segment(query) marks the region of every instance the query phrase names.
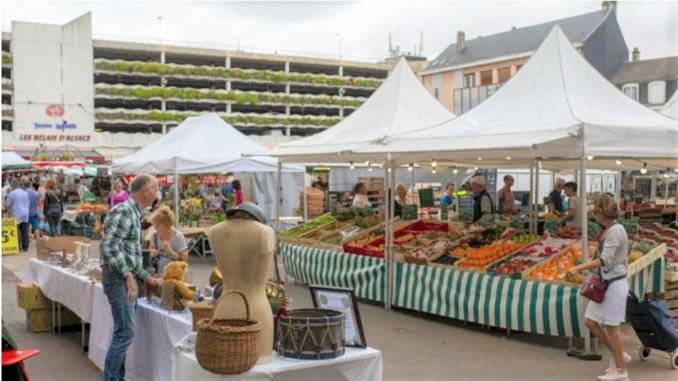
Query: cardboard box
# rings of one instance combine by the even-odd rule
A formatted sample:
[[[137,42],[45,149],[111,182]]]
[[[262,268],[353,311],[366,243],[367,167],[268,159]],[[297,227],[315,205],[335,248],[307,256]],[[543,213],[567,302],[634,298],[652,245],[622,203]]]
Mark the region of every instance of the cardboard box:
[[[44,309],[35,309],[26,311],[26,319],[27,329],[32,332],[44,332],[51,331],[53,326],[56,326],[58,322],[53,322],[52,317],[52,312],[51,308],[46,308]],[[64,306],[61,306],[61,327],[66,327],[80,325],[81,321],[77,315]]]
[[[26,319],[27,329],[32,332],[49,332],[52,328],[52,316],[51,309],[47,308],[48,309],[26,310]]]
[[[26,310],[34,310],[51,308],[51,302],[41,291],[37,285],[29,283],[21,283],[17,285],[17,299],[19,307]]]
[[[37,240],[36,248],[37,258],[41,260],[49,260],[49,252],[58,252],[75,253],[75,242],[80,242],[90,244],[90,238],[78,236],[70,236],[54,237],[44,236]]]

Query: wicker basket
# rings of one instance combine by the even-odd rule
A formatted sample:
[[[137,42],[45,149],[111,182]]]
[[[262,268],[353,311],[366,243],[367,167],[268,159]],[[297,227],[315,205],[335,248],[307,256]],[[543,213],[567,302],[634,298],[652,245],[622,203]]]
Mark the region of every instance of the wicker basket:
[[[198,322],[203,319],[211,319],[215,308],[214,304],[203,301],[204,302],[193,303],[189,308],[191,312],[192,316],[193,327],[193,331],[197,331]]]
[[[251,320],[249,306],[247,299],[241,291],[235,290],[223,292],[216,305],[226,296],[230,294],[238,294],[244,301],[246,313],[245,319],[203,319],[198,322],[198,328],[196,344],[196,358],[201,367],[211,372],[221,374],[237,374],[242,373],[252,368],[258,360],[260,348],[260,335],[262,328],[262,324]]]

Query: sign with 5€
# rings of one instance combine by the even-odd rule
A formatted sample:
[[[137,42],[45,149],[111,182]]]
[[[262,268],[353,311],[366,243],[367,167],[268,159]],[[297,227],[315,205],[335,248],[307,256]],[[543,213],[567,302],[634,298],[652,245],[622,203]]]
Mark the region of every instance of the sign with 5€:
[[[18,229],[18,225],[15,218],[2,218],[2,255],[15,255],[19,254]]]

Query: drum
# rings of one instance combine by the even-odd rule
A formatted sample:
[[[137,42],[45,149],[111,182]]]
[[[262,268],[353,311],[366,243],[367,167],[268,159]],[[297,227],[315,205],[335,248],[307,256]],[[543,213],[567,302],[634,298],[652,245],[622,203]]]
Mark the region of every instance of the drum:
[[[344,314],[339,311],[323,309],[298,309],[290,311],[287,315],[279,317],[277,330],[276,345],[278,354],[284,357],[300,359],[316,360],[336,358],[344,354],[345,350],[344,333]]]

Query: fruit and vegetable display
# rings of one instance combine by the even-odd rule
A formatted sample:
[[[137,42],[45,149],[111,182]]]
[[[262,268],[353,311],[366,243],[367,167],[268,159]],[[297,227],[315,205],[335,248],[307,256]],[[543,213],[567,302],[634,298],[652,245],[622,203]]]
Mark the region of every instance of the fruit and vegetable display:
[[[583,277],[580,273],[575,276],[566,278],[569,270],[576,265],[577,260],[582,257],[581,249],[576,245],[572,245],[558,255],[544,262],[529,272],[528,276],[533,280],[550,281],[565,280],[571,283],[580,283],[583,281]]]
[[[521,257],[512,258],[507,261],[500,264],[493,270],[496,275],[511,275],[521,273],[531,267],[538,263],[538,260],[536,259]]]
[[[478,248],[474,248],[470,247],[466,248],[463,259],[457,262],[456,266],[461,269],[465,269],[477,271],[484,270],[486,266],[518,250],[522,246],[511,241],[497,241],[495,243]]]
[[[394,239],[394,244],[397,245],[401,245],[406,243],[414,239],[415,237],[416,236],[412,233],[407,233],[395,238]]]
[[[565,226],[561,227],[558,232],[557,235],[562,238],[576,238],[580,236],[580,230],[571,226]]]
[[[530,243],[539,239],[539,235],[520,234],[515,236],[514,237],[510,239],[515,243],[524,245]]]
[[[99,213],[103,214],[108,212],[108,204],[96,204],[85,203],[78,205],[75,209],[77,212],[82,213]]]
[[[307,222],[300,226],[281,232],[280,235],[282,237],[291,237],[293,238],[298,237],[308,232],[321,226],[335,221],[335,219],[332,215],[328,214],[324,214]]]

